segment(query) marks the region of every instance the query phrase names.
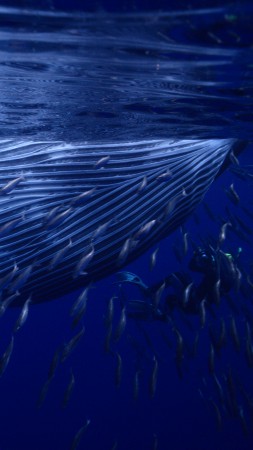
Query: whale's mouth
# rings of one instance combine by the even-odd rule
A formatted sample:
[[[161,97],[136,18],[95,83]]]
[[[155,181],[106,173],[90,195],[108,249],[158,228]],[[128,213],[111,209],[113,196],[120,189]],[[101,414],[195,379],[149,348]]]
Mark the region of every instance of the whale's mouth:
[[[49,300],[111,273],[136,257],[183,222],[201,200],[230,152],[237,146],[233,139],[217,139],[213,140],[156,140],[100,145],[33,142],[2,141],[0,156],[2,186],[0,200],[0,269],[4,279],[13,274],[4,290],[4,299],[19,290],[22,295],[16,297],[19,303],[29,293],[33,292],[33,302]]]

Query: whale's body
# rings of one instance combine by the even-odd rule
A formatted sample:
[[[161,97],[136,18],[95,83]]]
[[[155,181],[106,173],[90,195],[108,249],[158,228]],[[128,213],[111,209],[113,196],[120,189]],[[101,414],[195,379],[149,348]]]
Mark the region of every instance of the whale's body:
[[[15,303],[22,303],[31,292],[35,303],[58,297],[113,272],[142,253],[181,224],[201,200],[230,152],[237,145],[234,139],[215,139],[211,140],[155,140],[107,144],[68,144],[60,142],[33,142],[10,140],[2,141],[0,147],[0,180],[2,189],[0,199],[0,265],[1,277],[7,276],[18,266],[12,280],[4,289],[2,295],[3,300],[16,290],[21,291]],[[86,274],[82,275],[77,263],[92,249],[94,253],[83,270]],[[6,193],[3,188],[20,176],[18,183]],[[128,238],[130,244],[122,259],[122,249]],[[87,191],[92,191],[84,200],[78,196]],[[25,270],[28,270],[27,281],[21,281]],[[58,264],[52,264],[53,258],[59,254]],[[146,226],[146,234],[139,231],[152,221],[152,226]]]

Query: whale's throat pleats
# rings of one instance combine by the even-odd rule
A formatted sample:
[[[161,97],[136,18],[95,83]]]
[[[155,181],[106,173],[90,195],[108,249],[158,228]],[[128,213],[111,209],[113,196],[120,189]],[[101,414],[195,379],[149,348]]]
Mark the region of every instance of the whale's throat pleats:
[[[68,144],[60,142],[30,142],[5,140],[0,143],[0,171],[1,175],[0,198],[0,265],[3,300],[19,291],[16,301],[22,302],[31,291],[34,302],[52,299],[115,271],[131,260],[135,258],[160,239],[168,234],[181,224],[203,197],[235,143],[231,138],[211,140],[156,140],[107,144]]]

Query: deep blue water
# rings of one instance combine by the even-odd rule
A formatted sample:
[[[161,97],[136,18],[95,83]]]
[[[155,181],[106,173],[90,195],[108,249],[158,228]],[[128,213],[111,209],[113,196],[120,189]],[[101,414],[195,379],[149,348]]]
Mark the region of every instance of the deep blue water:
[[[116,141],[137,138],[204,138],[231,137],[247,141],[246,151],[239,157],[240,167],[248,173],[242,180],[233,170],[226,170],[213,184],[204,200],[216,217],[213,221],[202,204],[183,226],[190,239],[200,245],[211,237],[217,240],[222,223],[228,219],[227,208],[249,228],[247,232],[239,225],[240,236],[229,230],[222,248],[234,255],[241,246],[240,265],[243,286],[247,286],[247,295],[240,289],[231,293],[232,306],[224,297],[211,315],[208,311],[206,325],[201,329],[199,316],[188,316],[177,310],[173,315],[175,323],[184,340],[182,379],[178,374],[175,362],[176,340],[171,324],[154,321],[138,321],[128,318],[126,328],[119,342],[112,344],[113,355],[104,351],[106,331],[104,322],[108,301],[117,290],[115,275],[99,281],[89,293],[87,310],[82,321],[85,327],[84,336],[66,361],[59,364],[43,404],[38,408],[36,404],[55,350],[77,333],[71,329],[70,309],[79,292],[30,308],[28,320],[17,336],[10,362],[0,381],[0,450],[32,449],[41,450],[70,450],[74,436],[88,419],[90,424],[81,439],[79,449],[210,450],[247,450],[252,448],[253,426],[253,393],[252,370],[246,359],[247,323],[253,335],[253,291],[246,279],[248,274],[253,281],[252,264],[252,242],[253,218],[245,213],[244,207],[252,212],[252,44],[250,3],[239,2],[225,7],[217,5],[218,10],[172,16],[167,13],[141,13],[142,4],[136,3],[138,13],[118,17],[107,15],[99,3],[99,15],[70,15],[51,11],[52,16],[21,15],[17,12],[1,10],[1,100],[1,137],[74,141]],[[172,271],[188,271],[196,283],[199,278],[188,270],[188,264],[193,252],[192,245],[179,263],[174,250],[182,248],[182,231],[178,230],[158,244],[159,248],[157,263],[153,271],[149,270],[150,255],[157,246],[123,269],[138,274],[149,286],[161,280]],[[226,376],[232,375],[239,414],[232,415],[221,402],[208,366],[210,346],[209,326],[218,331],[223,320],[226,328],[225,342],[219,354],[215,354],[215,373],[229,398]],[[1,355],[6,349],[20,309],[8,309],[1,319],[0,334]],[[229,330],[231,315],[235,320],[240,339],[240,352],[234,349]],[[66,408],[62,408],[63,397],[72,372],[75,378],[75,387]],[[152,399],[149,390],[155,354],[158,364],[157,389]],[[122,357],[122,379],[119,387],[115,386],[116,351]],[[233,182],[240,198],[239,205],[234,205],[225,192]],[[134,400],[133,389],[135,372],[139,371],[139,397]],[[121,307],[116,301],[113,327],[117,326]],[[140,294],[127,286],[125,292],[127,297]],[[68,6],[56,1],[47,4],[58,9]],[[214,403],[221,413],[221,426],[218,426]],[[196,354],[193,356],[193,344],[198,332],[199,338]],[[95,39],[103,36],[101,47]],[[77,1],[76,8],[82,9]]]

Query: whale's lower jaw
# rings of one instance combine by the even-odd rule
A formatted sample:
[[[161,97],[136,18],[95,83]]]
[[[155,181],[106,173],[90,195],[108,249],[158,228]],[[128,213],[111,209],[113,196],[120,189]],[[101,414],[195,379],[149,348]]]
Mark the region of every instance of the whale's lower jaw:
[[[21,304],[31,292],[35,303],[58,297],[117,270],[124,264],[137,257],[156,242],[179,226],[201,200],[218,172],[229,152],[237,142],[231,139],[211,140],[171,140],[89,145],[64,144],[60,142],[20,142],[8,140],[0,142],[1,195],[0,200],[0,270],[3,277],[11,272],[15,264],[20,268],[3,292],[2,301],[17,289],[22,293],[17,299]],[[85,268],[86,275],[81,275],[77,265],[85,252],[90,252],[94,247],[94,254]],[[23,177],[9,193],[4,192],[3,187],[18,177]],[[53,257],[69,244],[68,249],[58,264],[52,264]],[[30,266],[31,270],[26,282],[20,287],[23,270]],[[76,200],[81,193],[94,189],[86,200]],[[129,250],[119,257],[127,238],[131,244]],[[6,233],[6,224],[19,218],[11,231]],[[58,215],[70,209],[63,222]],[[139,230],[153,220],[145,233]],[[50,225],[49,213],[54,214],[54,218]],[[105,230],[97,228],[106,223]],[[57,212],[51,213],[59,205]]]

